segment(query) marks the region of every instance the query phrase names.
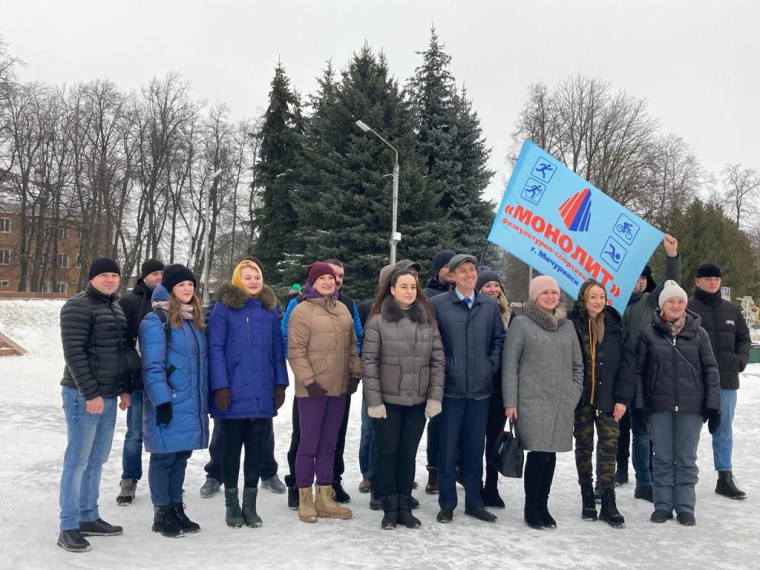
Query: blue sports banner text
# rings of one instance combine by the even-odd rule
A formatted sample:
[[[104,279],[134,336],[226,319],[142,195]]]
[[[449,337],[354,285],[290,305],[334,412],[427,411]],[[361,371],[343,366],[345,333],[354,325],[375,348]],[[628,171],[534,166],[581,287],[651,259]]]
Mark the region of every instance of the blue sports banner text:
[[[569,169],[552,156],[530,141],[526,139],[512,174],[489,236],[490,240],[542,273],[556,278],[561,288],[575,299],[581,285],[588,277],[599,281],[606,289],[609,303],[622,313],[644,266],[657,246],[664,239],[664,234],[619,204]]]

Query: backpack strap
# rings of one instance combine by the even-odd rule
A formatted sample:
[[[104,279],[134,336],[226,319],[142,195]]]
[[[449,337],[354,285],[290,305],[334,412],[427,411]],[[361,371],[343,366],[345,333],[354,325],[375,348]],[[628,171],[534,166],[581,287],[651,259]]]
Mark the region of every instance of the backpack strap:
[[[171,333],[170,326],[166,310],[154,308],[153,311],[159,318],[162,324],[162,327],[165,333],[167,345],[171,344]]]

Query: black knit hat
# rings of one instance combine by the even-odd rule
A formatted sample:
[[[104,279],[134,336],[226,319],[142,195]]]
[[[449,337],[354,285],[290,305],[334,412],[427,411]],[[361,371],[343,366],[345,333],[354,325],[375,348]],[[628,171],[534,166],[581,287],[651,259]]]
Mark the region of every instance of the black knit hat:
[[[163,273],[162,285],[167,291],[171,293],[172,289],[178,284],[184,281],[192,281],[197,288],[197,282],[193,273],[186,267],[180,264],[173,264],[164,268]]]
[[[647,284],[644,291],[650,293],[655,289],[657,285],[655,281],[653,280],[651,267],[647,263],[641,273],[641,277],[645,277],[647,281]]]
[[[107,257],[97,257],[91,264],[89,270],[89,280],[91,280],[95,277],[103,273],[115,273],[121,276],[120,267],[116,261]]]
[[[143,279],[152,273],[159,271],[163,271],[165,267],[164,263],[157,259],[148,259],[144,261],[141,267],[141,277]]]
[[[448,250],[443,250],[436,253],[434,257],[433,268],[436,275],[444,266],[448,264],[451,258],[455,256],[455,252]]]
[[[479,292],[485,284],[492,281],[496,281],[503,288],[499,275],[494,271],[487,267],[482,266],[478,268],[478,276],[476,285],[475,289]]]
[[[695,272],[695,278],[712,277],[722,277],[722,273],[720,269],[717,265],[710,263],[705,263],[697,268]]]

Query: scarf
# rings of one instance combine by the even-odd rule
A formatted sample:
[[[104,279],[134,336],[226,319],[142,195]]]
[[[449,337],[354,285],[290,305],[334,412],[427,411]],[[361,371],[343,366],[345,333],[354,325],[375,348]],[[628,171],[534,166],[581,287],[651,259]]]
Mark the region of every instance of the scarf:
[[[182,303],[180,307],[180,315],[182,319],[187,320],[193,320],[194,316],[193,312],[193,308],[191,305]],[[162,309],[169,313],[169,305],[170,301],[156,301],[151,304],[154,309]]]
[[[664,323],[666,328],[673,337],[677,336],[683,329],[685,327],[687,314],[685,312],[680,318],[674,321],[668,321],[661,313],[660,317]]]

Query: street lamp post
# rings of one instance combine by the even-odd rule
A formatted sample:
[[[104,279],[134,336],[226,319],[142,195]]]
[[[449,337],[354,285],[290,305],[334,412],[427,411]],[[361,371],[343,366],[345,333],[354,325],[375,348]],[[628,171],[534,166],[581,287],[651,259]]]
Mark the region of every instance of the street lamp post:
[[[395,159],[393,173],[392,206],[392,223],[390,243],[390,264],[395,264],[396,260],[396,246],[401,240],[401,234],[397,232],[398,191],[400,170],[399,163],[399,151],[377,132],[362,121],[358,119],[355,123],[362,131],[371,133],[378,137],[381,141],[393,150],[395,154]]]
[[[204,256],[203,279],[203,285],[202,302],[203,306],[209,305],[209,270],[210,266],[209,251],[209,242],[211,218],[211,190],[216,179],[223,173],[222,168],[213,173],[209,180],[209,188],[207,200],[206,217],[206,222],[204,230]]]

